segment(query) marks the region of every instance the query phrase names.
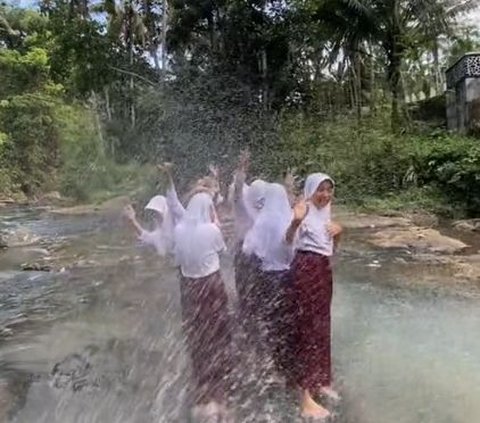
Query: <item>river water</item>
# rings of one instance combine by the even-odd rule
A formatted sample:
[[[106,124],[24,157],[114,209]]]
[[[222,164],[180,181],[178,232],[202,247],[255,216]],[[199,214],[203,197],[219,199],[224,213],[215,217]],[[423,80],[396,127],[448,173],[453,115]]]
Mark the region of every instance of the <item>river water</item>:
[[[185,355],[180,327],[179,295],[175,269],[152,253],[138,247],[117,218],[56,216],[42,210],[12,209],[3,212],[0,229],[16,230],[21,227],[40,238],[34,245],[8,249],[0,254],[0,421],[45,423],[188,422],[187,395],[188,361]],[[395,254],[350,248],[338,257],[333,309],[333,355],[337,385],[343,397],[335,421],[345,423],[478,423],[480,416],[480,299],[474,287],[446,288],[443,283],[435,283],[436,269],[412,267],[408,272],[394,264],[398,258]],[[237,388],[233,399],[238,422],[299,422],[291,393],[259,377],[254,365],[237,368]],[[53,272],[19,271],[22,264],[51,258]],[[227,255],[224,260],[224,275],[233,303],[235,298],[231,260]],[[237,349],[241,350],[241,339],[237,339]]]

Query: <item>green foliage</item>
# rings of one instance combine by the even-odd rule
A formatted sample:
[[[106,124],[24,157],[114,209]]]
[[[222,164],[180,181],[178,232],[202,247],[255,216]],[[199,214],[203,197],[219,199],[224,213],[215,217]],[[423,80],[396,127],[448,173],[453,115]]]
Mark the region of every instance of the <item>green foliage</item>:
[[[48,56],[46,50],[39,48],[33,48],[23,54],[16,50],[0,50],[0,98],[4,98],[13,95],[26,92],[32,92],[41,89],[48,82],[49,76]]]
[[[454,210],[463,210],[472,215],[480,213],[480,145],[476,139],[445,134],[417,135],[412,134],[394,135],[388,130],[388,119],[377,118],[359,123],[349,115],[328,123],[319,123],[314,118],[301,115],[295,115],[282,118],[282,135],[277,143],[256,150],[257,166],[268,169],[268,177],[278,177],[289,167],[295,166],[301,176],[316,171],[325,171],[336,179],[340,201],[362,204],[389,206],[396,209],[403,208],[423,207],[444,213]],[[382,199],[379,203],[371,200]]]
[[[150,193],[154,192],[156,181],[156,170],[147,166],[141,167],[132,160],[129,164],[121,165],[114,162],[111,157],[107,155],[102,131],[98,117],[90,109],[78,104],[68,106],[64,105],[58,111],[56,119],[62,141],[60,148],[60,152],[62,163],[59,169],[58,184],[62,194],[80,201],[100,201],[114,195],[139,192],[138,196],[145,192]]]
[[[370,1],[354,0],[262,1],[221,0],[216,2],[185,0],[168,2],[169,12],[166,16],[164,0],[111,2],[57,0],[40,2],[43,13],[0,5],[0,184],[2,192],[20,190],[30,194],[59,187],[64,194],[87,201],[142,187],[148,194],[155,190],[157,179],[151,164],[161,160],[173,160],[183,183],[204,174],[209,161],[224,165],[226,183],[240,149],[248,145],[252,151],[252,173],[272,179],[280,179],[287,168],[295,165],[301,175],[320,170],[330,173],[338,183],[339,198],[357,204],[396,208],[419,206],[433,208],[440,203],[478,214],[480,194],[478,190],[479,159],[478,142],[445,134],[423,135],[415,126],[416,133],[392,133],[390,120],[403,112],[403,88],[416,99],[419,92],[429,98],[432,85],[441,86],[438,39],[443,36],[455,45],[443,55],[454,57],[479,40],[474,33],[466,41],[451,23],[465,0],[452,0],[450,11],[441,0]],[[411,114],[414,120],[441,119],[444,102],[439,98],[421,103]],[[435,70],[425,76],[425,68]],[[384,105],[393,99],[388,110]]]
[[[56,100],[50,96],[38,93],[34,94],[27,93],[11,97],[0,104],[0,127],[8,136],[9,141],[4,150],[4,161],[14,169],[13,178],[14,183],[19,185],[25,193],[33,193],[43,186],[51,178],[58,163],[58,153],[59,135],[55,122]]]
[[[467,212],[478,215],[480,211],[480,144],[477,139],[442,134],[435,137],[418,140],[414,158],[414,167],[419,180],[423,183],[438,187],[451,202],[463,205]]]

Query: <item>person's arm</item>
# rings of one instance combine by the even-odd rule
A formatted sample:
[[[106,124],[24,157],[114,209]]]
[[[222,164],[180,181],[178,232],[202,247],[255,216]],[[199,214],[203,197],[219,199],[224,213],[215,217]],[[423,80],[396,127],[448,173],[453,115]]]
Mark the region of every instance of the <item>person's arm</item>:
[[[124,214],[127,219],[132,227],[133,227],[137,235],[140,236],[144,233],[144,230],[138,221],[137,222],[135,210],[133,209],[132,205],[127,205],[124,209]]]
[[[286,233],[285,240],[288,245],[292,245],[295,239],[296,232],[300,226],[306,215],[308,210],[308,205],[304,200],[300,200],[294,207],[293,212],[294,210],[294,216],[290,225]]]
[[[296,189],[295,186],[297,177],[296,176],[296,170],[297,169],[293,168],[292,169],[288,169],[283,184],[287,192],[288,197],[291,205],[292,207],[295,203],[296,193]]]
[[[215,242],[215,249],[217,253],[221,253],[225,251],[226,251],[227,248],[221,231],[219,227],[217,225],[216,229],[218,230],[216,235]]]
[[[248,150],[246,150],[241,152],[238,167],[235,172],[234,177],[234,203],[243,202],[243,189],[246,179],[246,174],[248,170],[250,155]]]
[[[343,232],[343,228],[339,223],[332,221],[328,226],[327,228],[328,232],[333,239],[334,247],[334,251],[336,251],[340,242],[341,236]]]
[[[179,222],[183,218],[185,211],[185,209],[179,199],[176,190],[171,171],[172,165],[171,163],[165,163],[162,165],[158,166],[167,176],[169,182],[169,186],[166,192],[166,196],[167,204],[174,220],[175,224]]]

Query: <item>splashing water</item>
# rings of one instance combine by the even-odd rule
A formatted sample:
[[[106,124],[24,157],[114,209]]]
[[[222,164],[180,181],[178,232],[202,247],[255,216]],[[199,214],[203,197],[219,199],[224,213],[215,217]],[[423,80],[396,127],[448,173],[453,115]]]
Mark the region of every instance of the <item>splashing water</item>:
[[[62,222],[56,223],[47,216],[21,215],[17,220],[43,237],[62,238],[61,247],[50,251],[65,261],[74,258],[77,264],[60,273],[17,272],[13,267],[2,275],[1,288],[2,343],[0,347],[0,418],[13,422],[76,422],[189,422],[188,392],[189,364],[181,332],[178,284],[176,270],[153,254],[135,248],[122,229],[106,226],[92,234],[90,220],[68,217],[69,228],[76,227],[76,231],[62,232]],[[366,269],[366,260],[344,257],[339,264],[333,306],[334,359],[336,380],[343,398],[335,421],[347,423],[475,423],[480,412],[477,400],[480,394],[480,341],[477,333],[480,326],[480,302],[477,297],[453,296],[432,287],[404,287],[388,283],[401,277],[393,268],[382,273]],[[286,389],[265,363],[259,363],[254,353],[245,349],[241,332],[237,331],[235,337],[235,372],[232,398],[237,422],[294,422],[298,420],[294,393]],[[229,257],[224,262],[224,278],[234,303],[233,274]],[[51,233],[40,228],[50,227]]]

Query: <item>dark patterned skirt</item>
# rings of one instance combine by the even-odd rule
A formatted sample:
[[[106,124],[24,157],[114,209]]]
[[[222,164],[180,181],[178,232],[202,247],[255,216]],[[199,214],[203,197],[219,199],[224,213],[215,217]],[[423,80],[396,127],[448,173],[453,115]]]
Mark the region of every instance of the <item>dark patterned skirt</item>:
[[[194,383],[194,404],[204,404],[211,401],[224,402],[227,396],[228,384],[231,367],[231,322],[228,307],[228,299],[220,272],[216,272],[206,277],[197,279],[182,277],[180,286],[183,324],[187,342],[187,348],[191,358]]]
[[[304,389],[309,389],[312,393],[316,392],[323,386],[329,386],[331,382],[331,312],[332,290],[332,274],[330,258],[319,254],[300,251],[296,256],[292,266],[293,274],[293,281],[292,300],[295,305],[296,312],[295,339],[294,351],[295,355],[295,382]]]
[[[277,371],[278,371],[289,379],[292,377],[291,372],[293,361],[293,353],[292,346],[295,341],[294,335],[295,311],[295,305],[292,301],[292,274],[290,270],[285,271],[281,271],[259,272],[257,276],[257,291],[256,304],[259,341],[265,352],[271,356]]]
[[[255,331],[255,322],[257,318],[257,311],[258,283],[258,277],[260,270],[260,260],[256,257],[252,255],[247,257],[241,250],[241,245],[237,249],[234,260],[235,272],[235,282],[238,298],[239,320],[244,330],[249,338]]]

